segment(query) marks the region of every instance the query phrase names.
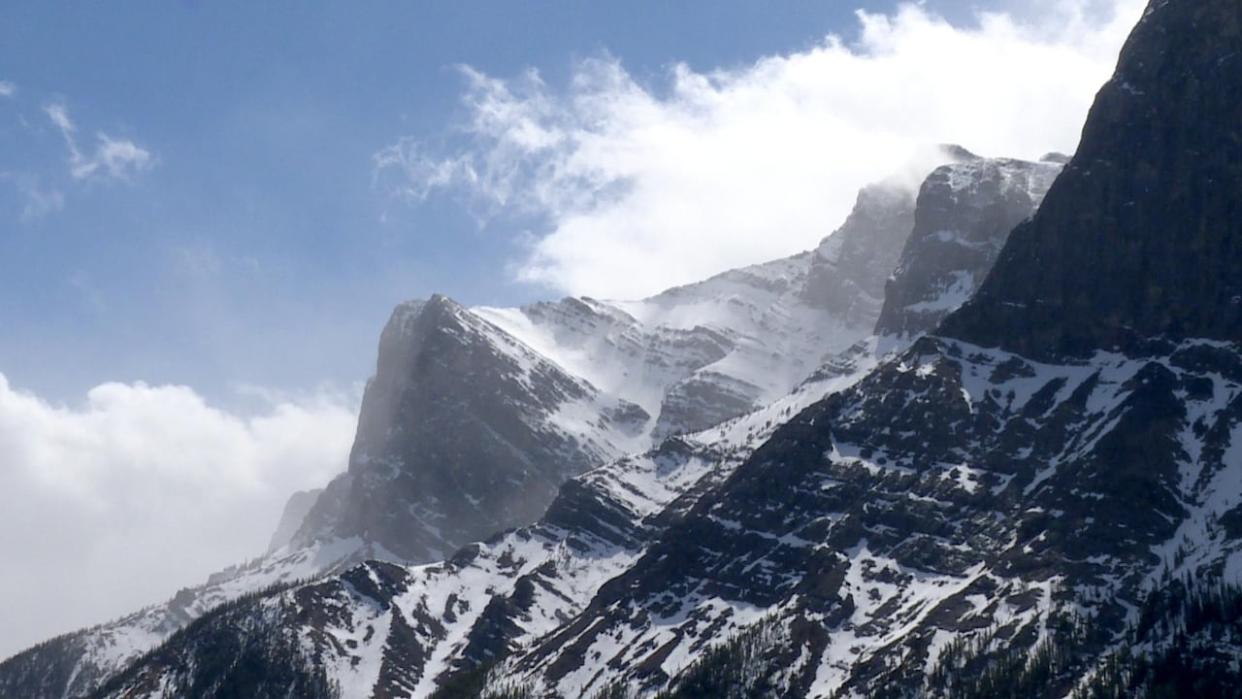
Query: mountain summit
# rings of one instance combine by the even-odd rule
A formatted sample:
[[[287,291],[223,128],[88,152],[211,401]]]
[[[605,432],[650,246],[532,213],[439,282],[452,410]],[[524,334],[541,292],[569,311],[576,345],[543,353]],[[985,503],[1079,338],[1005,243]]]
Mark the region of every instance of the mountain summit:
[[[1242,340],[1242,127],[1242,13],[1236,0],[1159,0],[1152,3],[1124,47],[1116,73],[1100,92],[1085,125],[1080,148],[1053,186],[1034,220],[1017,228],[981,291],[943,326],[943,334],[1032,356],[1047,357],[1062,351],[1082,356],[1096,349],[1125,347],[1153,337]]]

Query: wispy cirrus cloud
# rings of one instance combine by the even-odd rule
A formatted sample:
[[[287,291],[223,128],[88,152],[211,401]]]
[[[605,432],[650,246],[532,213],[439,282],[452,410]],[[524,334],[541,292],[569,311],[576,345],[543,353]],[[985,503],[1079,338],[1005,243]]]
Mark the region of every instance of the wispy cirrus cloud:
[[[127,139],[114,138],[101,131],[97,132],[94,150],[88,154],[79,147],[77,139],[77,127],[70,117],[67,107],[62,103],[50,103],[44,107],[44,112],[61,133],[69,155],[70,173],[74,179],[81,180],[94,177],[110,179],[127,180],[133,175],[151,168],[155,164],[151,152]]]
[[[67,153],[67,170],[62,169],[42,138],[47,133],[22,114],[24,92],[20,97],[16,83],[0,79],[0,98],[12,105],[18,122],[29,137],[23,145],[22,153],[7,157],[0,156],[0,182],[10,182],[16,195],[18,217],[21,222],[33,222],[63,210],[76,188],[91,182],[133,182],[136,176],[153,168],[158,160],[153,152],[130,139],[115,137],[102,131],[95,131],[93,142],[85,146],[80,141],[78,128],[63,100],[45,103],[41,108]]]
[[[32,221],[62,210],[65,204],[65,197],[62,191],[53,187],[45,187],[34,177],[24,177],[19,180],[18,189],[24,200],[21,216],[22,221]]]
[[[0,171],[0,182],[7,182],[12,184],[19,198],[21,208],[19,218],[23,222],[31,222],[63,209],[65,198],[63,191],[53,186],[46,186],[37,175],[25,172],[16,172]]]
[[[854,40],[831,36],[809,50],[765,58],[747,67],[700,72],[679,64],[658,84],[644,84],[610,56],[580,61],[567,85],[551,86],[532,70],[505,80],[464,67],[466,120],[459,131],[442,137],[451,147],[435,147],[442,139],[403,138],[374,156],[378,181],[414,204],[441,193],[459,196],[480,217],[533,216],[542,223],[526,255],[513,266],[518,279],[573,293],[607,297],[637,297],[734,267],[810,248],[845,217],[860,185],[892,174],[929,143],[960,143],[982,154],[1037,158],[1049,150],[1074,151],[1092,96],[1112,72],[1122,42],[1141,13],[1144,0],[1063,0],[1015,13],[981,13],[975,26],[955,26],[920,5],[908,4],[890,16],[860,12]]]

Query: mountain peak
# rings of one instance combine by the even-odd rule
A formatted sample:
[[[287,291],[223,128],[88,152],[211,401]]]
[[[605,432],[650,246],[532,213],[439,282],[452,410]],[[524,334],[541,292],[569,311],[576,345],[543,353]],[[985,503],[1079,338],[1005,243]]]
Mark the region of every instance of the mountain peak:
[[[1032,356],[1085,355],[1099,349],[1124,348],[1154,337],[1242,341],[1242,129],[1242,20],[1236,0],[1162,0],[1153,2],[1123,50],[1115,75],[1099,94],[1085,126],[1081,146],[1047,196],[1035,218],[1015,230],[980,292],[940,327],[943,334]]]
[[[952,162],[966,162],[976,160],[980,160],[981,156],[958,144],[946,143],[938,145],[938,148],[945,158]]]
[[[920,189],[915,210],[913,230],[903,249],[899,265],[886,284],[883,308],[876,326],[876,333],[890,335],[912,335],[932,330],[946,315],[960,306],[975,291],[986,276],[1013,227],[1032,215],[1060,170],[1059,164],[1044,162],[1037,163],[1005,158],[975,158],[946,164],[931,172]]]

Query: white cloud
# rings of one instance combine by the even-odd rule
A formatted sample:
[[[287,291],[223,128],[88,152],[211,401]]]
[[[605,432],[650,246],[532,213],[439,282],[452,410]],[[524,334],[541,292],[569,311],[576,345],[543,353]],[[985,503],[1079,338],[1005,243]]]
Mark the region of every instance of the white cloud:
[[[75,170],[74,175],[79,178],[88,176],[99,168],[105,169],[110,177],[123,179],[132,171],[138,171],[148,169],[152,162],[151,154],[146,150],[136,145],[132,141],[112,138],[101,132],[97,134],[98,142],[96,153],[92,161]]]
[[[76,132],[76,128],[69,116],[66,108],[63,104],[52,103],[44,107],[45,112],[49,118],[64,134],[71,135]]]
[[[103,132],[96,132],[93,151],[84,152],[79,143],[77,127],[64,103],[52,102],[43,107],[44,113],[60,134],[68,155],[69,179],[83,185],[100,180],[129,181],[133,176],[150,169],[156,164],[156,158],[150,151],[127,139],[115,138]],[[60,175],[48,177],[46,171],[41,175],[29,170],[19,171],[0,171],[0,181],[10,181],[14,183],[21,202],[20,221],[25,222],[35,221],[65,208],[67,193],[73,190]],[[0,98],[13,97],[18,89],[12,82],[0,81]],[[49,179],[60,183],[65,186],[46,186],[42,184]],[[19,115],[21,124],[29,129],[27,122]]]
[[[21,216],[21,221],[32,221],[63,209],[65,200],[63,193],[57,189],[41,187],[37,181],[32,178],[27,178],[19,181],[19,190],[24,200]]]
[[[116,139],[102,132],[97,132],[94,154],[88,155],[82,152],[77,142],[77,129],[64,104],[52,103],[44,107],[44,111],[55,126],[60,130],[69,153],[70,174],[76,179],[99,177],[126,180],[132,175],[150,168],[155,162],[149,151],[126,139]]]
[[[891,16],[860,13],[858,38],[852,44],[833,36],[808,51],[765,58],[746,68],[699,73],[680,65],[671,69],[665,85],[643,85],[610,57],[579,62],[568,86],[558,90],[531,72],[506,81],[467,68],[465,147],[449,152],[406,138],[375,155],[378,178],[415,202],[441,189],[467,193],[471,208],[481,215],[534,215],[547,224],[515,267],[517,277],[573,293],[609,297],[641,296],[726,269],[807,249],[844,219],[859,187],[896,171],[927,143],[959,143],[983,154],[1036,158],[1050,150],[1073,151],[1093,95],[1112,71],[1121,44],[1141,12],[1144,0],[1113,0],[1105,11],[1088,11],[1089,0],[1064,0],[1016,17],[999,13],[979,15],[977,27],[955,27],[917,5],[907,5]]]
[[[45,187],[37,176],[29,173],[0,171],[0,182],[13,182],[22,204],[20,221],[26,222],[33,221],[60,210],[64,207],[65,200],[64,193],[54,187]]]
[[[91,390],[82,406],[60,407],[13,388],[0,374],[0,545],[7,575],[0,575],[0,657],[56,633],[104,620],[169,597],[179,587],[200,583],[208,573],[261,554],[275,526],[286,498],[296,489],[320,487],[344,468],[356,421],[356,398],[326,393],[298,400],[274,399],[256,416],[242,417],[210,406],[189,387],[109,383]]]
[[[17,92],[17,87],[12,81],[0,80],[0,98],[9,98],[15,96]]]

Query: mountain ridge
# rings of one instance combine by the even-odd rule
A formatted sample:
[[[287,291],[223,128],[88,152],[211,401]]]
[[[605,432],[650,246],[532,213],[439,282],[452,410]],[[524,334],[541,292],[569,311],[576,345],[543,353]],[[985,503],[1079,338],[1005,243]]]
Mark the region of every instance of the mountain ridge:
[[[394,672],[406,678],[397,683],[421,697],[430,694],[433,682],[448,686],[469,680],[493,658],[511,652],[516,644],[532,642],[539,627],[548,632],[552,626],[530,626],[530,618],[566,620],[583,611],[604,580],[625,569],[650,538],[672,524],[777,427],[825,392],[848,385],[887,354],[909,340],[873,337],[830,358],[787,398],[695,436],[667,438],[651,455],[624,459],[568,482],[535,528],[518,530],[520,547],[504,538],[464,549],[433,576],[440,581],[428,589],[421,580],[439,567],[410,569],[384,598],[384,618],[367,613],[336,626],[305,628],[312,638],[322,638],[325,633],[348,634],[356,648],[325,650],[337,665],[355,654],[360,667],[370,668],[372,681],[385,685]],[[286,603],[316,619],[318,612],[306,611],[324,604],[366,611],[366,603],[330,582],[299,600],[286,598]],[[366,644],[356,634],[393,625],[412,630],[400,644],[415,644],[394,656],[406,669],[383,670],[390,638],[374,634]],[[794,289],[779,272],[785,261],[760,267],[766,288]],[[593,563],[599,546],[614,547],[629,547],[622,564]],[[545,541],[539,546],[567,547],[568,557],[550,569],[547,554],[531,548],[530,541]],[[562,309],[566,303],[602,315],[608,308],[595,300],[540,305],[541,311]],[[656,465],[686,458],[674,454],[689,454],[702,465],[688,471]],[[467,608],[444,608],[448,589],[459,599],[472,599]],[[661,493],[651,504],[639,506],[634,499],[642,493]],[[735,284],[738,274],[725,274],[716,283]],[[667,487],[679,481],[686,492],[670,494]],[[358,686],[362,676],[350,676],[347,686]],[[501,573],[522,561],[521,572]],[[685,450],[686,438],[700,446]],[[439,595],[434,603],[425,600],[429,594]],[[398,621],[397,608],[409,615]],[[572,544],[584,540],[598,542],[592,545]],[[546,532],[563,532],[548,540]]]
[[[784,269],[834,259],[832,247],[750,273],[709,279],[723,293],[657,324],[658,301],[616,306],[586,299],[488,315],[525,349],[556,342],[557,370],[573,364],[572,351],[604,337],[610,357],[640,356],[676,337],[712,360],[694,367],[652,363],[661,376],[613,374],[636,398],[654,434],[669,397],[650,386],[722,386],[719,375],[738,379],[719,393],[684,390],[685,402],[751,411],[703,431],[679,435],[687,420],[670,423],[656,449],[615,460],[566,482],[539,522],[465,547],[449,560],[414,567],[369,561],[313,583],[251,596],[213,612],[105,684],[98,696],[218,695],[224,685],[272,693],[282,678],[239,671],[254,657],[291,657],[298,681],[335,683],[346,696],[428,696],[459,685],[462,696],[725,695],[704,664],[732,643],[742,643],[747,687],[779,696],[984,696],[1005,677],[1039,697],[1065,697],[1098,676],[1126,634],[1151,634],[1141,611],[1176,593],[1172,579],[1203,579],[1226,587],[1242,580],[1242,318],[1232,310],[1242,262],[1236,255],[1242,183],[1237,156],[1242,71],[1228,72],[1242,48],[1236,0],[1153,0],[1091,112],[1081,145],[1030,220],[1011,233],[991,224],[985,240],[1008,239],[971,279],[983,286],[929,335],[877,338],[811,362],[790,396],[755,410],[765,395],[751,374],[703,371],[732,356],[763,349],[765,316],[742,304],[730,327],[701,324],[738,283],[782,299],[800,292]],[[1231,618],[1218,642],[1225,657],[1242,657],[1242,619]],[[848,312],[883,312],[861,294]],[[609,383],[603,374],[577,385],[585,394]],[[940,273],[920,277],[943,298]]]
[[[805,300],[835,293],[854,294],[856,288],[882,289],[888,266],[896,262],[908,231],[893,228],[913,219],[914,196],[892,183],[869,186],[860,196],[854,217],[815,251],[719,275],[700,284],[673,289],[646,302],[603,302],[581,298],[542,303],[497,319],[498,309],[467,309],[442,296],[397,307],[385,332],[380,362],[389,375],[406,349],[400,340],[429,308],[438,320],[421,334],[453,347],[464,337],[476,337],[467,345],[489,359],[485,367],[512,366],[505,358],[531,350],[553,375],[562,395],[602,397],[599,388],[576,372],[565,350],[537,352],[540,343],[527,332],[500,329],[528,313],[569,338],[596,337],[573,323],[603,319],[617,332],[602,335],[618,354],[638,348],[638,367],[650,365],[662,372],[689,356],[690,360],[663,384],[672,388],[647,403],[655,411],[668,413],[662,424],[639,407],[611,411],[615,419],[645,422],[653,437],[587,428],[599,444],[619,436],[626,445],[598,450],[584,462],[614,458],[622,452],[641,453],[648,444],[746,413],[807,381],[822,381],[838,376],[853,359],[833,360],[826,374],[809,348],[821,344],[824,332],[849,331],[832,345],[844,350],[866,334],[880,306],[874,300],[841,302],[855,320],[838,325],[814,321],[795,331],[786,345],[773,342],[789,319],[772,313],[768,299],[801,310],[801,317],[828,317],[837,310],[811,308]],[[375,523],[356,520],[338,529],[355,485],[348,473],[329,487],[328,495],[294,496],[286,510],[306,510],[309,498],[318,504],[300,523],[283,521],[266,556],[212,575],[204,585],[181,591],[173,598],[108,623],[55,639],[0,663],[0,697],[13,690],[27,696],[81,695],[114,671],[208,611],[257,590],[318,576],[342,573],[365,559],[398,562],[433,559],[458,548],[458,541],[410,540],[400,532],[421,530],[421,515],[389,528],[389,535],[376,535]],[[806,354],[802,368],[784,369],[776,379],[732,380],[739,356],[744,364],[770,352]],[[362,438],[351,453],[351,463],[381,467],[387,457],[373,458],[389,431],[381,422],[361,430]],[[847,269],[845,290],[808,292],[813,275],[822,280]],[[679,303],[716,308],[715,329],[698,322],[694,314],[678,314]],[[522,381],[526,370],[509,372],[500,379],[519,382],[520,389],[510,392],[518,403],[532,400],[533,389]],[[535,421],[534,432],[552,429],[581,445],[581,431]],[[64,665],[63,686],[42,684],[43,668]],[[459,539],[482,539],[493,530],[524,523],[512,520],[485,525],[486,535],[458,534]],[[597,406],[581,416],[595,423],[607,411]],[[407,380],[400,375],[383,379],[389,389]],[[386,507],[355,507],[380,516]],[[373,380],[370,413],[377,404]],[[833,249],[830,259],[816,260],[827,249]],[[477,372],[456,370],[455,377],[469,376]],[[406,504],[407,498],[389,498],[389,503]],[[482,387],[494,388],[504,381],[488,381]],[[645,326],[631,313],[646,315]],[[722,395],[734,396],[731,404],[720,400]],[[387,490],[381,479],[377,492]]]
[[[1242,275],[1236,251],[1242,185],[1230,160],[1241,120],[1221,119],[1242,107],[1239,73],[1212,80],[1242,49],[1236,3],[1155,1],[1123,51],[1116,78],[1101,91],[1078,151],[1032,221],[1017,228],[978,294],[941,326],[846,390],[833,394],[788,422],[621,576],[610,582],[574,624],[507,659],[493,676],[493,691],[507,682],[526,683],[533,695],[571,696],[622,688],[646,694],[704,692],[689,663],[722,634],[739,637],[765,620],[786,631],[761,634],[740,672],[779,696],[939,696],[928,680],[951,642],[976,643],[970,666],[955,667],[955,687],[986,687],[987,673],[1038,673],[1032,696],[1065,697],[1090,676],[1149,599],[1181,575],[1236,585],[1242,573],[1242,529],[1228,525],[1242,509],[1242,374],[1236,335],[1242,327],[1232,310],[1212,316]],[[1177,212],[1187,245],[1171,255],[1162,215],[1131,226],[1129,247],[1101,262],[1118,229],[1098,222],[1127,221],[1131,210]],[[1194,145],[1212,143],[1225,154],[1197,170]],[[1059,666],[1042,665],[1059,642],[1074,650]],[[1175,187],[1142,187],[1152,171],[1177,180]],[[1193,165],[1165,172],[1150,164],[1183,160]],[[1164,285],[1192,274],[1206,277],[1177,289]],[[1242,653],[1235,635],[1222,652],[1235,660]],[[1187,658],[1182,679],[1193,680],[1196,658]],[[1160,293],[1133,302],[1154,284]],[[1158,120],[1161,138],[1147,138]]]

